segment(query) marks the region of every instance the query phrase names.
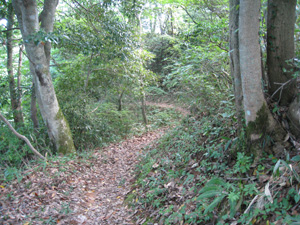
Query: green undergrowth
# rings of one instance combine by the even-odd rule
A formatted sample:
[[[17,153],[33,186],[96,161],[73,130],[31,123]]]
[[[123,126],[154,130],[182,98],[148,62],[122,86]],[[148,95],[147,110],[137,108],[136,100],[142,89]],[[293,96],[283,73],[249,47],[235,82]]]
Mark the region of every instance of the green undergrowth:
[[[174,109],[175,108],[162,108],[158,106],[153,106],[149,105],[148,107],[147,105],[148,115],[148,119],[151,129],[153,130],[161,127],[173,125],[177,124],[178,125],[180,120],[182,116],[182,114]]]
[[[234,117],[229,113],[224,112],[216,115],[211,114],[197,119],[193,117],[186,118],[182,123],[163,137],[156,146],[146,150],[136,170],[136,180],[130,193],[125,202],[137,210],[136,219],[137,224],[151,224],[155,223],[162,224],[299,224],[299,217],[295,210],[299,204],[300,197],[298,185],[299,181],[297,173],[290,168],[297,166],[298,158],[279,160],[271,155],[265,155],[255,167],[252,166],[253,156],[245,154],[244,133],[237,135]]]
[[[4,167],[8,168],[12,167],[21,168],[29,164],[34,155],[30,149],[25,143],[25,142],[17,138],[7,126],[0,126],[0,168]],[[43,127],[36,131],[29,127],[20,127],[15,130],[24,135],[29,139],[32,144],[42,155],[49,154],[51,155],[51,151],[49,147],[50,143],[47,137],[45,128]]]

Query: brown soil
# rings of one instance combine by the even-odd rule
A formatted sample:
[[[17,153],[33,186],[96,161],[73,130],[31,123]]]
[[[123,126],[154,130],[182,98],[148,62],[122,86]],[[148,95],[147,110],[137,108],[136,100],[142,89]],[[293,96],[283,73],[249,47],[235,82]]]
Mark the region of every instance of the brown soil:
[[[106,148],[97,150],[87,159],[78,157],[73,160],[64,162],[63,158],[43,166],[38,167],[25,172],[22,179],[19,182],[16,180],[9,184],[0,184],[0,224],[67,224],[134,224],[131,217],[132,211],[122,202],[130,190],[133,179],[135,166],[137,164],[138,156],[142,153],[145,146],[152,144],[162,136],[165,130],[165,128],[129,139],[117,144],[112,144]]]

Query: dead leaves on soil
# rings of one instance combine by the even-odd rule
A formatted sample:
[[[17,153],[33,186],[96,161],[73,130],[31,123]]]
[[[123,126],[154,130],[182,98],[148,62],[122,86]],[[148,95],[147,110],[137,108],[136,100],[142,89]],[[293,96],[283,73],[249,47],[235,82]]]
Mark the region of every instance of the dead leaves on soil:
[[[133,224],[130,211],[123,203],[124,198],[130,190],[130,186],[134,176],[133,171],[137,162],[138,155],[142,152],[142,148],[159,138],[165,129],[161,129],[141,136],[126,140],[121,143],[113,144],[103,149],[96,151],[93,156],[85,159],[78,157],[72,160],[61,158],[60,159],[24,172],[22,180],[19,182],[16,180],[8,184],[0,184],[0,224],[66,224]]]

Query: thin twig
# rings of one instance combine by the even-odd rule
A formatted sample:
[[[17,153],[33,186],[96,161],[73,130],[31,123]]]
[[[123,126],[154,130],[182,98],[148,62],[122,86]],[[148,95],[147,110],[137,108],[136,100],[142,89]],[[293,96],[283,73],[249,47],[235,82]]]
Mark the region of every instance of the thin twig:
[[[275,96],[275,95],[280,89],[280,94],[279,101],[280,101],[283,88],[283,87],[287,85],[294,80],[296,79],[294,78],[293,78],[289,80],[284,83],[278,83],[274,82],[274,84],[278,85],[282,85],[272,94],[271,99]]]

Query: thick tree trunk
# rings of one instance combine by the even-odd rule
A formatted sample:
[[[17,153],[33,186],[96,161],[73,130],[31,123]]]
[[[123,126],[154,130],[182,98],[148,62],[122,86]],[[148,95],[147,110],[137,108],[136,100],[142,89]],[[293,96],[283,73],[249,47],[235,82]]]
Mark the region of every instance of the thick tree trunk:
[[[11,107],[13,112],[14,122],[17,126],[22,125],[24,121],[23,118],[21,107],[21,99],[17,91],[13,70],[13,45],[12,41],[13,37],[13,31],[12,31],[14,20],[14,16],[13,7],[11,3],[8,4],[7,25],[6,39],[7,43],[7,68],[8,74],[9,84],[11,103]]]
[[[261,147],[261,143],[266,136],[267,135],[271,136],[275,142],[283,140],[284,133],[282,129],[272,116],[268,108],[264,95],[262,87],[262,82],[261,54],[259,42],[259,34],[260,0],[240,0],[239,32],[240,66],[241,73],[243,94],[243,103],[245,114],[247,136],[250,144],[250,151],[256,156],[256,160],[258,160],[263,150]],[[273,150],[275,154],[280,154],[280,152],[283,148],[277,143]],[[272,143],[264,143],[269,145]]]
[[[240,129],[242,127],[243,109],[243,99],[242,86],[240,69],[239,48],[239,35],[238,37],[239,31],[238,33],[239,25],[239,4],[240,0],[231,0],[229,1],[230,11],[229,23],[230,41],[230,59],[231,75],[234,81],[234,88],[235,102],[237,113],[238,123]]]
[[[244,100],[244,107],[246,123],[247,125],[251,122],[255,121],[257,116],[257,112],[266,104],[262,90],[261,82],[262,76],[261,60],[259,40],[259,27],[260,5],[260,0],[241,0],[240,6],[239,29],[240,68],[242,76],[242,85]]]
[[[30,38],[34,36],[40,29],[39,24],[37,5],[36,0],[13,0],[14,9],[15,9],[25,45],[26,51],[31,64],[30,68],[32,73],[37,97],[41,114],[48,130],[49,137],[53,141],[58,152],[65,154],[66,153],[73,153],[75,150],[72,137],[69,126],[59,106],[54,89],[49,68],[51,44],[46,42],[45,46],[42,42],[36,45]],[[53,29],[54,14],[58,0],[44,0],[44,9],[40,16],[41,24],[45,32],[51,32]]]
[[[268,0],[267,32],[267,60],[268,76],[270,84],[269,94],[274,95],[274,99],[280,102],[280,105],[288,106],[292,101],[296,94],[296,79],[283,86],[281,85],[292,79],[293,67],[287,64],[286,61],[294,58],[295,47],[294,46],[294,30],[296,18],[295,14],[296,10],[296,0]],[[279,91],[276,91],[280,88],[283,88]]]
[[[300,137],[300,97],[294,98],[297,94],[296,81],[293,77],[294,68],[285,61],[293,59],[295,55],[294,34],[296,15],[296,0],[269,0],[268,3],[267,44],[267,59],[268,75],[270,82],[270,94],[274,96],[275,100],[279,101],[281,106],[289,106],[288,116],[291,130],[295,136]]]

